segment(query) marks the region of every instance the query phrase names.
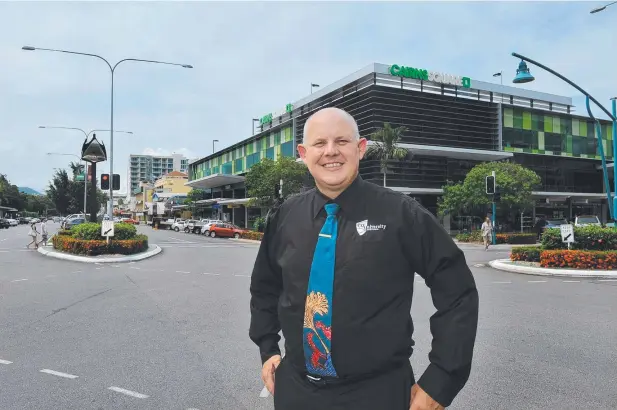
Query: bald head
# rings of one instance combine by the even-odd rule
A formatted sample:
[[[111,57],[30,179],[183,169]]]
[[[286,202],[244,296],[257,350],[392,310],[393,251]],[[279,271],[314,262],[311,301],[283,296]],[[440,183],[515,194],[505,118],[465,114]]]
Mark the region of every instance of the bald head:
[[[309,128],[313,122],[334,122],[338,120],[343,120],[348,124],[352,131],[352,135],[357,141],[360,137],[358,126],[354,118],[347,112],[341,109],[333,107],[329,107],[320,110],[311,115],[304,124],[303,133],[303,144],[306,144],[307,140],[307,135],[309,131]]]

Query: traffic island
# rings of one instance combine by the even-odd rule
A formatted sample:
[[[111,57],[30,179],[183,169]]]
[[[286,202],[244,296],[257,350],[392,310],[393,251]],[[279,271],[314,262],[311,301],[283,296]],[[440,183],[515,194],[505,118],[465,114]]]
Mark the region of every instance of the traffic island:
[[[547,229],[542,236],[542,242],[540,246],[524,246],[511,249],[510,259],[496,260],[489,263],[492,268],[518,273],[537,275],[601,278],[617,278],[617,230],[613,228],[605,228],[597,226],[573,227],[569,224],[557,229]]]
[[[151,257],[161,252],[161,248],[156,245],[149,245],[147,235],[138,235],[135,226],[124,223],[114,224],[106,220],[103,224],[97,223],[86,223],[76,226],[69,230],[60,230],[51,240],[51,247],[39,247],[39,252],[44,255],[60,259],[82,262],[97,263],[115,263],[137,261]]]

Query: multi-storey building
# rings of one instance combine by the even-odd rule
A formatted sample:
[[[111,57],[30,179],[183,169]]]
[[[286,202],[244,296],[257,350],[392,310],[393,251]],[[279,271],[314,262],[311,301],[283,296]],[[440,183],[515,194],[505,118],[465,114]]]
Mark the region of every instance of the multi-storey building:
[[[391,189],[412,196],[431,212],[436,212],[438,199],[447,181],[460,182],[472,167],[481,162],[505,160],[519,163],[533,170],[541,177],[542,186],[533,192],[536,203],[534,214],[554,218],[571,218],[576,214],[594,214],[607,221],[607,205],[598,146],[591,118],[575,115],[571,98],[475,80],[469,78],[396,65],[372,64],[292,104],[286,104],[280,112],[263,115],[259,133],[211,155],[193,162],[189,166],[189,186],[208,190],[208,202],[240,226],[249,226],[261,211],[248,208],[243,176],[250,167],[265,157],[275,159],[280,155],[297,157],[296,145],[302,141],[304,123],[311,114],[324,107],[339,107],[353,115],[358,124],[361,136],[370,138],[371,133],[389,122],[393,127],[406,126],[400,146],[413,152],[413,160],[391,162],[386,185]],[[379,161],[372,159],[363,159],[360,171],[364,179],[382,185],[383,181]],[[607,159],[612,161],[612,123],[600,120],[603,138],[603,149]]]
[[[173,171],[188,172],[188,166],[189,160],[184,156],[180,154],[173,154],[169,156],[135,155],[130,155],[128,175],[129,187],[129,192],[132,194],[140,190],[140,181],[146,181],[152,183],[161,177]]]

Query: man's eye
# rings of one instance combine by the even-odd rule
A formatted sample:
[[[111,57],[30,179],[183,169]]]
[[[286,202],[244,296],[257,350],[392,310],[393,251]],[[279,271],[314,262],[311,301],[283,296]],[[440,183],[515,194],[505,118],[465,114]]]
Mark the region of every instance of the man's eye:
[[[344,145],[348,143],[350,141],[346,140],[339,140],[338,143],[340,145]]]

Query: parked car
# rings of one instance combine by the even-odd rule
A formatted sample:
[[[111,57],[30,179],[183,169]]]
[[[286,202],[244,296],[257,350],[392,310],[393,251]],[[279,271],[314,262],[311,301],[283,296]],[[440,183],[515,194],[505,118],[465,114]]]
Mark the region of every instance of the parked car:
[[[184,230],[185,221],[182,219],[176,219],[176,220],[170,228],[177,232]]]
[[[65,229],[70,229],[73,227],[86,222],[85,218],[83,216],[81,217],[75,218],[65,222]]]
[[[19,221],[15,219],[8,218],[6,219],[11,227],[13,226],[17,226],[19,225]]]
[[[125,223],[137,225],[139,224],[139,221],[129,218],[122,218],[121,217],[120,222]]]
[[[246,231],[232,224],[223,222],[224,223],[215,223],[209,226],[209,234],[211,238],[218,237],[232,237],[238,239]]]
[[[0,229],[8,229],[10,226],[10,224],[7,219],[1,218],[0,219]]]
[[[601,226],[601,223],[598,217],[594,215],[580,215],[582,216],[577,216],[575,220],[575,226],[587,226],[592,225]]]
[[[210,227],[214,224],[220,223],[221,224],[225,223],[226,222],[219,220],[209,219],[205,221],[201,227],[201,233],[206,236],[210,236]]]

